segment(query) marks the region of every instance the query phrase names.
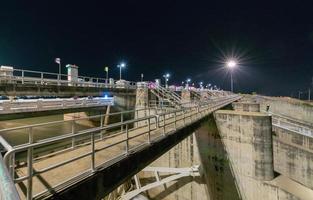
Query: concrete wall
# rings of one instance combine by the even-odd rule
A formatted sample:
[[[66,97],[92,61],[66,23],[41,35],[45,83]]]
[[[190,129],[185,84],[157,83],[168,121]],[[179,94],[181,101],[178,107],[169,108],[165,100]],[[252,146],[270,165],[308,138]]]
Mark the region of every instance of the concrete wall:
[[[223,110],[215,112],[216,123],[226,150],[227,151],[229,160],[232,167],[234,176],[243,199],[254,200],[262,200],[267,199],[271,200],[288,199],[299,199],[298,197],[281,187],[275,182],[274,175],[274,171],[272,147],[271,117],[255,112],[221,111]]]
[[[261,110],[266,110],[266,106],[269,105],[269,111],[278,114],[293,118],[307,123],[311,125],[313,125],[313,105],[310,103],[290,98],[284,97],[286,98],[280,97],[282,98],[276,97],[254,96],[253,98],[257,100],[261,105]]]
[[[162,186],[152,189],[147,192],[148,196],[152,199],[159,200],[198,200],[209,200],[210,198],[208,195],[207,189],[204,181],[199,177],[185,177],[187,178],[178,179],[177,181],[168,183],[164,186]],[[173,167],[175,168],[190,167],[194,165],[200,165],[200,161],[197,142],[196,143],[195,134],[193,134],[175,146],[169,151],[164,154],[149,166],[162,167]],[[154,174],[150,172],[142,172],[138,174],[140,174],[141,180],[145,180],[154,179]],[[164,176],[165,174],[159,174]]]
[[[279,128],[274,126],[273,131],[275,132],[275,136],[273,137],[274,167],[275,171],[279,172],[279,173],[289,177],[294,180],[312,189],[313,189],[313,138],[298,134],[294,132]]]
[[[245,102],[239,101],[241,102],[236,102],[232,103],[232,105],[234,109],[234,110],[238,111],[253,112],[260,112],[260,104],[258,103],[249,102]]]

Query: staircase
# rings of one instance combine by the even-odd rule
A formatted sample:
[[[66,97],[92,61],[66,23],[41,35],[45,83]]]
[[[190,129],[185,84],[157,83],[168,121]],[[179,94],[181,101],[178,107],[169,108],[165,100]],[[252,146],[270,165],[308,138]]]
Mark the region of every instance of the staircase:
[[[181,97],[177,94],[174,92],[167,89],[163,87],[158,85],[153,85],[155,86],[151,88],[151,92],[159,99],[159,101],[167,102],[174,107],[179,108],[181,107]]]
[[[200,94],[196,91],[190,90],[191,93],[194,98],[194,100],[201,100],[202,98]]]

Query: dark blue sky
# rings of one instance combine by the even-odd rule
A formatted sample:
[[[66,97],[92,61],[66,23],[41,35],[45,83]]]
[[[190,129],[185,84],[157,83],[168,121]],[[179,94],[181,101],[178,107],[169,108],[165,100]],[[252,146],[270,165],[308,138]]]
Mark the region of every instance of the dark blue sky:
[[[308,1],[274,1],[245,2],[235,1],[142,1],[138,0],[118,1],[12,1],[1,1],[0,12],[0,64],[16,66],[20,68],[55,72],[59,71],[57,65],[53,62],[55,57],[60,57],[63,64],[75,64],[79,66],[81,75],[104,76],[103,69],[105,65],[111,66],[110,70],[111,76],[118,78],[118,71],[116,64],[123,59],[128,65],[123,76],[130,80],[139,80],[141,72],[145,74],[145,78],[150,80],[160,77],[167,72],[172,74],[171,83],[179,83],[189,77],[196,82],[202,81],[215,84],[225,89],[229,89],[229,78],[226,71],[222,67],[223,54],[230,55],[232,51],[236,56],[240,56],[240,69],[236,70],[235,79],[235,87],[236,91],[249,92],[253,91],[271,95],[289,95],[300,90],[308,90],[313,74],[313,4]]]

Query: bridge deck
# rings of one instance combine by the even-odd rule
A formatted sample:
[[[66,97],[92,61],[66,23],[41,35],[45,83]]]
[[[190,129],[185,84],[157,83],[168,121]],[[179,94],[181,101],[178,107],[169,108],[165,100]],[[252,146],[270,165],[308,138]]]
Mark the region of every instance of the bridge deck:
[[[14,179],[21,198],[25,198],[29,199],[53,194],[78,182],[91,175],[96,171],[126,157],[130,152],[134,152],[141,147],[148,146],[150,142],[166,138],[167,134],[173,133],[189,124],[193,123],[212,112],[238,99],[238,95],[237,96],[223,97],[219,102],[212,103],[198,107],[189,108],[161,114],[157,116],[153,115],[107,126],[94,128],[75,133],[57,137],[50,140],[49,139],[19,146],[5,155],[6,162],[10,165],[11,173],[15,172]],[[61,153],[37,159],[33,158],[33,151],[45,145],[49,145],[66,140],[71,140],[74,138],[81,138],[83,135],[86,139],[90,139],[90,142],[75,146],[75,148],[66,150]],[[18,167],[13,165],[14,161],[10,160],[20,152],[27,153],[27,164]],[[105,134],[103,138],[99,138],[101,133]],[[116,132],[116,128],[124,130]]]

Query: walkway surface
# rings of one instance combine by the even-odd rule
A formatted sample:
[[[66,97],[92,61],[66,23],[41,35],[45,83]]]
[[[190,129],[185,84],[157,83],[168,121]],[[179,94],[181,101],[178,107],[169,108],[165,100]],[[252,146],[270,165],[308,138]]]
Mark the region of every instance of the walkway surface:
[[[200,107],[190,108],[186,111],[177,111],[170,113],[159,115],[157,120],[156,116],[150,116],[123,123],[123,131],[115,131],[121,129],[121,123],[113,124],[103,128],[98,127],[75,133],[77,138],[82,137],[90,139],[91,142],[85,142],[85,143],[66,150],[60,153],[45,157],[32,159],[28,157],[28,161],[33,169],[29,168],[27,164],[15,168],[15,180],[18,191],[22,199],[29,199],[39,197],[44,194],[44,195],[56,193],[54,188],[65,188],[91,175],[96,171],[108,165],[126,157],[129,152],[136,152],[136,149],[147,146],[152,142],[159,139],[164,139],[169,134],[174,134],[177,130],[197,121],[212,112],[236,100],[236,98],[222,100],[214,105],[210,104]],[[57,140],[48,143],[44,141],[38,141],[33,144],[23,145],[18,147],[20,152],[28,152],[28,156],[37,149],[45,145],[72,140],[73,136],[72,134],[68,136],[59,136]],[[27,175],[33,173],[33,178]],[[100,139],[100,134],[105,135]],[[126,126],[134,128],[127,128]]]

